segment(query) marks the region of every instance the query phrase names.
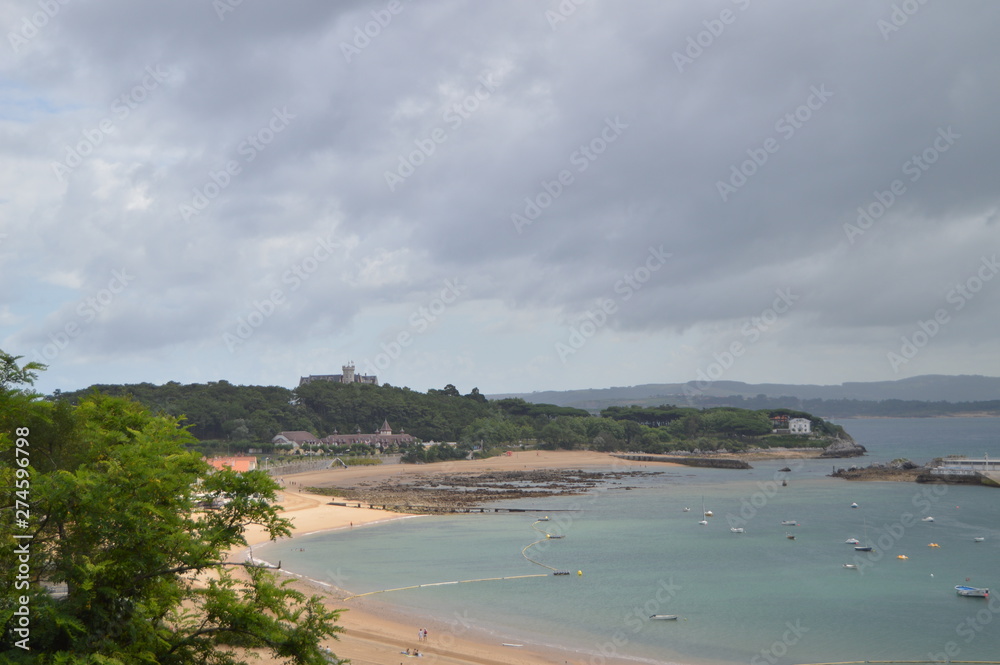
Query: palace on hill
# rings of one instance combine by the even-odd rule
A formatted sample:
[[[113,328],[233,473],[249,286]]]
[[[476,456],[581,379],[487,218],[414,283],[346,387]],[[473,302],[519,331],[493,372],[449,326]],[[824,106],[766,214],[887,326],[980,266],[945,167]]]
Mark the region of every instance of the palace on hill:
[[[357,383],[378,385],[377,375],[356,374],[354,362],[351,362],[346,365],[342,366],[342,374],[338,375],[311,375],[307,377],[300,377],[300,386],[309,384],[315,381],[325,381],[344,384]]]

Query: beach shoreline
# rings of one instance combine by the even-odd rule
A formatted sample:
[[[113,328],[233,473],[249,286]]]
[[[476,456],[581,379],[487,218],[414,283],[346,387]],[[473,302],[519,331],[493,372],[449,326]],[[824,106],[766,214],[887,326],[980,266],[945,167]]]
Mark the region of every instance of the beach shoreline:
[[[337,587],[336,580],[314,580],[283,569],[280,574],[289,577],[294,588],[308,595],[321,595],[327,608],[345,610],[337,623],[344,629],[337,640],[324,643],[336,655],[357,665],[389,665],[410,662],[404,651],[415,648],[421,651],[421,663],[433,665],[588,665],[593,659],[590,654],[542,644],[523,644],[468,625],[460,615],[449,621],[420,616],[389,602],[367,598],[346,599],[351,591]],[[279,502],[282,516],[292,520],[293,536],[276,542],[294,547],[295,538],[320,532],[369,527],[384,522],[410,518],[434,519],[408,513],[361,507],[330,504],[338,498],[311,493],[304,488],[357,484],[430,473],[472,473],[510,469],[597,469],[604,468],[653,470],[678,466],[661,463],[647,464],[612,458],[609,454],[586,451],[521,451],[512,455],[479,460],[418,465],[395,465],[342,468],[288,475],[279,480],[284,485]],[[249,546],[231,553],[231,561],[244,561],[254,548],[271,542],[259,527],[250,527],[245,535]],[[637,659],[593,656],[603,665],[635,664]],[[418,640],[417,633],[422,628],[429,630],[426,641]],[[262,663],[278,663],[265,657]]]

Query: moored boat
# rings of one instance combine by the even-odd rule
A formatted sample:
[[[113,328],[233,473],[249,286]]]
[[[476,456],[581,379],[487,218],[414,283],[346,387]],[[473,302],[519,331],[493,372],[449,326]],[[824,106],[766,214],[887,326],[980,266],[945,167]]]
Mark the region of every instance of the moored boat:
[[[962,585],[957,585],[955,588],[958,595],[968,597],[976,597],[989,598],[989,588],[979,588]]]
[[[856,545],[860,544],[860,542],[857,538],[851,537],[845,541],[845,543],[850,544]]]
[[[654,614],[649,617],[652,620],[677,620],[679,615],[672,615]]]

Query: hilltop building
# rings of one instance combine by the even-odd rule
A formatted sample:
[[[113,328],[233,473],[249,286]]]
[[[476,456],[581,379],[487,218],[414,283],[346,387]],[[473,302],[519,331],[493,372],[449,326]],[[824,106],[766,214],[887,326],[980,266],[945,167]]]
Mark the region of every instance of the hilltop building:
[[[311,375],[307,377],[300,377],[300,386],[309,384],[314,381],[325,381],[344,384],[357,383],[378,385],[377,376],[373,375],[356,374],[354,362],[351,362],[346,365],[342,366],[342,374],[338,375]]]
[[[803,434],[807,435],[811,433],[811,420],[804,418],[791,418],[791,420],[788,415],[783,414],[771,417],[772,428],[772,432],[778,434]]]
[[[788,426],[791,434],[811,434],[811,421],[804,418],[795,418],[789,420]]]
[[[416,442],[416,438],[402,430],[398,434],[394,434],[388,422],[384,420],[383,424],[375,434],[364,434],[359,431],[354,434],[344,435],[336,433],[326,437],[322,440],[325,444],[338,446],[358,444],[371,445],[382,451],[395,444],[400,446]]]
[[[290,445],[295,449],[312,446],[346,446],[358,444],[373,446],[380,451],[384,451],[394,444],[400,446],[411,444],[417,441],[416,437],[406,433],[402,429],[398,434],[394,434],[390,424],[385,420],[377,433],[362,433],[359,427],[355,434],[343,434],[335,433],[321,439],[308,432],[300,431],[289,431],[281,432],[272,439],[273,443],[279,445]]]
[[[317,436],[305,431],[281,431],[274,437],[271,442],[277,445],[290,445],[294,448],[298,448],[302,446],[315,446],[320,444],[321,442]]]

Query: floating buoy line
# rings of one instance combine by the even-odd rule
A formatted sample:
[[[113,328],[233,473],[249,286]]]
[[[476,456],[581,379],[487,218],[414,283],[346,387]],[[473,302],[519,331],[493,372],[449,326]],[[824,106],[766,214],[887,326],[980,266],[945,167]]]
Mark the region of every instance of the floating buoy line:
[[[528,556],[527,551],[534,546],[551,539],[561,539],[565,535],[555,535],[544,530],[538,527],[538,524],[549,521],[549,517],[543,517],[538,519],[532,524],[532,528],[546,537],[544,539],[540,539],[529,544],[522,549],[521,553],[524,558],[530,562],[553,571],[553,575],[561,576],[564,575],[570,575],[570,572],[566,570],[561,570],[540,562]],[[582,577],[582,571],[578,570],[577,575]]]
[[[538,573],[522,575],[485,578],[429,583],[413,585],[354,594],[346,597],[345,601],[355,598],[384,593],[431,587],[468,583],[523,579],[529,578],[548,577],[548,573]],[[531,527],[546,537],[533,542],[523,548],[521,552],[522,556],[530,562],[553,571],[552,575],[560,576],[571,574],[566,570],[560,570],[542,563],[531,558],[526,554],[527,550],[536,545],[551,539],[562,539],[564,535],[555,535],[538,528],[539,523],[549,521],[547,517],[537,519]],[[582,577],[582,571],[578,570],[577,575]]]

